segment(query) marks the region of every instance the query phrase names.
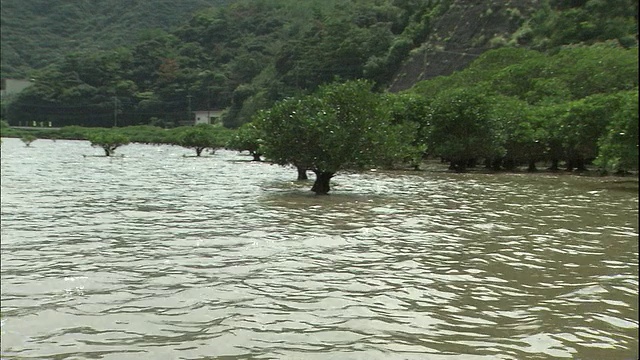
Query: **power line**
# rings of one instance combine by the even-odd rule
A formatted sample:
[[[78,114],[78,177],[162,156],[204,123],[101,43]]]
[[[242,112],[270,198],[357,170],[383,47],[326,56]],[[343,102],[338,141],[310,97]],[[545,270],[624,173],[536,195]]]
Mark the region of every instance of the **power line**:
[[[59,105],[53,104],[49,105],[45,104],[29,104],[22,102],[16,102],[15,104],[22,107],[39,108],[48,109],[46,108],[53,109],[90,109],[88,108],[94,109],[98,107],[104,107],[111,106],[105,103],[97,104],[75,105]]]
[[[475,54],[463,52],[458,52],[446,50],[429,50],[429,49],[425,51],[428,52],[433,52],[448,53],[466,56],[468,56],[478,57],[482,54]]]

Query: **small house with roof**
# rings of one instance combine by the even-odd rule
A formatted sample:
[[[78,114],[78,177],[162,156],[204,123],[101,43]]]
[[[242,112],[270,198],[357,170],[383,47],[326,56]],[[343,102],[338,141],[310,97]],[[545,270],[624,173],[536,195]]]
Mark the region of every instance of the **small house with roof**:
[[[194,125],[203,124],[222,125],[221,117],[223,110],[215,109],[207,110],[194,111]]]

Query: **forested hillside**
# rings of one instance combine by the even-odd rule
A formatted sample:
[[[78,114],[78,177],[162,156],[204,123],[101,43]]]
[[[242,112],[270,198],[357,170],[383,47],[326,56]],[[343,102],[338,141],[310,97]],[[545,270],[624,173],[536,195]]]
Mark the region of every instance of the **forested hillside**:
[[[462,1],[449,1],[441,7],[441,14],[432,19],[428,37],[403,63],[401,68],[396,72],[390,90],[397,91],[409,88],[418,81],[452,73],[463,69],[481,54],[489,49],[504,47],[522,47],[545,52],[554,52],[563,46],[574,44],[589,44],[614,39],[626,48],[637,46],[638,36],[638,0],[510,0]]]
[[[169,6],[172,2],[153,1],[153,9],[143,1],[133,2],[125,10],[123,1],[103,1],[100,9],[88,6],[86,0],[65,5],[52,1],[33,1],[27,7],[12,1],[3,2],[3,38],[8,37],[10,47],[22,46],[20,52],[11,48],[5,52],[3,39],[3,61],[18,69],[23,58],[39,68],[27,74],[35,83],[3,109],[3,116],[14,125],[35,119],[56,125],[112,126],[115,112],[120,126],[151,123],[172,126],[189,117],[191,110],[214,108],[226,109],[223,123],[232,128],[248,122],[257,110],[267,108],[282,98],[313,92],[319,86],[335,80],[366,79],[373,81],[377,90],[397,91],[410,88],[421,81],[461,70],[487,50],[504,47],[525,48],[551,54],[571,44],[589,45],[610,39],[622,49],[637,48],[637,0],[524,0],[496,1],[446,0],[335,0],[313,1],[274,0],[236,0],[224,5],[199,10],[182,22],[178,22],[181,13]],[[151,29],[134,34],[126,29],[135,25],[139,28],[147,21],[169,17],[175,11],[176,26]],[[30,27],[28,34],[44,33],[39,36],[18,36],[28,8],[41,10],[40,27]],[[201,6],[203,1],[178,1],[182,9]],[[73,37],[85,37],[80,45],[70,46]],[[5,23],[5,12],[17,14],[12,21]],[[59,62],[55,54],[68,47],[75,50],[61,54]],[[112,23],[111,31],[100,27]],[[70,23],[71,18],[85,20]]]
[[[63,58],[67,52],[82,50],[105,50],[134,43],[140,30],[158,28],[167,30],[187,20],[195,11],[215,5],[225,4],[226,0],[156,0],[152,1],[136,0],[76,0],[72,1],[58,0],[3,0],[1,8],[1,72],[3,77],[24,77],[30,69],[40,68]]]

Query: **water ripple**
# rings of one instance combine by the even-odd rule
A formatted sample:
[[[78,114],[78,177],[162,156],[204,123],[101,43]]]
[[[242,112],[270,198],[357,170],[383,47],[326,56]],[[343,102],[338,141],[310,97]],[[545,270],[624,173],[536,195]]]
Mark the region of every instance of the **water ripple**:
[[[82,157],[97,152],[86,142],[40,140],[26,150],[17,139],[3,139],[2,152],[1,333],[3,358],[196,359],[215,357],[246,359],[479,359],[636,358],[638,354],[638,197],[621,188],[638,185],[609,178],[584,178],[562,175],[493,175],[379,171],[337,176],[332,196],[318,197],[309,192],[310,182],[295,182],[295,169],[248,161],[247,157],[225,150],[204,158],[182,157],[190,151],[178,147],[130,145],[119,150],[123,158]]]

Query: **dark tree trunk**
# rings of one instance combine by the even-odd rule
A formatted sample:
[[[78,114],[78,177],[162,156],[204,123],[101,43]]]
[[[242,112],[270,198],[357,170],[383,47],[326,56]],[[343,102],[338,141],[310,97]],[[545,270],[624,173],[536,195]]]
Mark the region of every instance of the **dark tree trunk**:
[[[335,174],[331,172],[322,172],[313,170],[316,175],[316,179],[311,189],[317,195],[327,195],[330,190],[330,180]]]
[[[253,161],[261,161],[261,154],[254,152],[251,153],[251,154],[253,157]]]
[[[297,176],[297,180],[301,181],[302,180],[308,180],[307,171],[307,169],[303,167],[297,166],[297,171],[298,175]]]
[[[557,159],[552,159],[551,161],[551,165],[548,169],[548,170],[553,171],[558,171],[559,169],[559,160]]]
[[[491,166],[492,170],[496,171],[500,171],[501,169],[502,164],[503,160],[502,158],[496,158],[496,159],[492,161]]]
[[[466,161],[466,166],[469,168],[475,168],[477,165],[477,158],[472,158],[467,160]]]
[[[570,172],[574,170],[574,162],[573,160],[569,160],[566,162],[566,166],[565,171]]]
[[[199,148],[199,147],[194,150],[196,150],[196,154],[199,158],[200,157],[202,152],[205,149],[203,148]]]
[[[103,147],[103,149],[105,152],[105,156],[107,156],[107,157],[111,155],[111,149],[108,147]]]
[[[574,161],[575,167],[575,171],[581,172],[583,171],[587,171],[586,165],[584,159],[580,158],[581,159],[577,159]]]
[[[450,166],[449,169],[459,173],[466,172],[467,168],[467,160],[459,160],[455,161],[452,161]]]
[[[530,160],[529,163],[527,171],[530,172],[536,172],[537,170],[536,166],[536,162],[534,160]]]
[[[513,171],[516,169],[516,163],[514,159],[505,159],[503,162],[503,167],[506,169],[504,170]]]

